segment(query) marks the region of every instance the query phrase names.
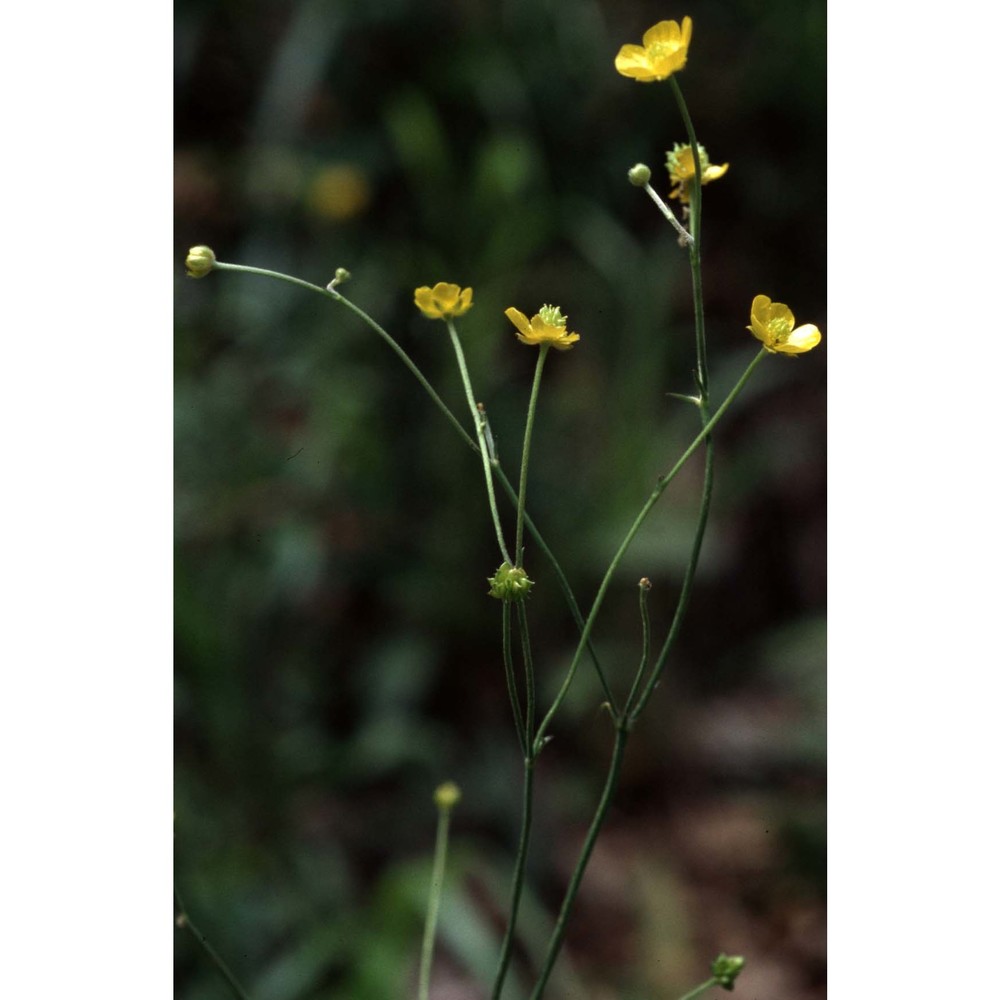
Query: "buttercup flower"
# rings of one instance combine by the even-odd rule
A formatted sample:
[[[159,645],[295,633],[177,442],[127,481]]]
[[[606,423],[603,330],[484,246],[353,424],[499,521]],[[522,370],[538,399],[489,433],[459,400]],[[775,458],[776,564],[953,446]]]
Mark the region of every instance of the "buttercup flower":
[[[414,302],[426,318],[444,319],[464,315],[473,305],[472,299],[473,293],[472,288],[461,289],[455,284],[439,282],[432,288],[425,286],[415,289]]]
[[[814,324],[806,324],[796,328],[793,314],[787,305],[773,302],[766,295],[757,295],[753,300],[751,310],[751,325],[747,327],[770,353],[797,354],[807,352],[819,344],[822,335]]]
[[[667,153],[666,164],[672,182],[675,186],[668,197],[679,199],[682,204],[689,204],[691,191],[694,187],[695,173],[694,158],[690,144],[675,144],[673,150]],[[701,181],[702,185],[720,178],[728,171],[729,163],[720,166],[710,164],[707,152],[699,142],[698,148],[701,171]]]
[[[685,66],[692,30],[692,19],[686,15],[680,26],[674,21],[661,21],[644,33],[642,46],[631,44],[623,45],[615,59],[615,68],[622,75],[644,83],[665,80]]]
[[[547,343],[559,350],[569,350],[580,338],[578,334],[566,332],[567,319],[556,306],[544,305],[536,315],[529,320],[522,312],[512,307],[505,310],[505,314],[517,329],[517,337],[523,343],[534,346]]]

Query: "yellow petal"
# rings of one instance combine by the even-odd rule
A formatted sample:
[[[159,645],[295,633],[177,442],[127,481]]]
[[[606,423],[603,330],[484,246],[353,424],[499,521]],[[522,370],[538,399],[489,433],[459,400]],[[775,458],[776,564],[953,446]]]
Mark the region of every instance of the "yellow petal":
[[[514,307],[511,307],[505,310],[505,315],[513,324],[524,337],[532,337],[532,332],[531,325],[525,315]]]
[[[443,318],[442,314],[435,304],[433,290],[427,286],[423,286],[416,289],[414,295],[414,301],[416,305],[427,318],[438,319]]]
[[[757,318],[762,322],[766,322],[766,313],[771,304],[771,299],[765,295],[757,295],[753,300],[751,308],[751,319]]]
[[[658,44],[669,44],[680,45],[682,41],[682,29],[675,20],[665,20],[658,23],[646,31],[643,36],[643,46],[648,48]],[[688,34],[690,37],[690,18],[685,18],[688,29]]]
[[[615,68],[621,75],[646,81],[651,80],[653,75],[649,66],[649,61],[645,49],[640,46],[632,44],[623,45],[615,59]]]
[[[778,323],[785,324],[785,328],[789,331],[793,329],[795,325],[794,315],[789,307],[785,304],[772,302],[767,310],[767,317],[769,325]]]
[[[433,289],[433,296],[438,306],[442,311],[448,313],[452,312],[459,298],[460,292],[460,286],[450,283],[438,282]]]
[[[711,165],[703,172],[702,179],[703,183],[721,178],[728,171],[729,163],[721,165]]]
[[[821,333],[814,324],[805,324],[793,330],[784,344],[777,346],[776,350],[782,353],[798,354],[806,352],[817,346],[821,340]]]
[[[690,16],[685,16],[682,21],[681,32],[682,42],[686,50],[689,45],[692,35],[693,22]]]
[[[762,324],[755,316],[751,316],[751,324],[746,329],[752,332],[755,338],[762,342],[762,344],[770,350],[772,350],[771,342],[771,338],[767,329],[766,325]]]
[[[471,287],[462,290],[457,304],[454,309],[454,315],[459,316],[464,315],[473,305],[472,299],[473,291]]]
[[[580,340],[579,334],[574,333],[564,334],[557,339],[552,341],[552,346],[561,351],[569,350],[574,344]]]

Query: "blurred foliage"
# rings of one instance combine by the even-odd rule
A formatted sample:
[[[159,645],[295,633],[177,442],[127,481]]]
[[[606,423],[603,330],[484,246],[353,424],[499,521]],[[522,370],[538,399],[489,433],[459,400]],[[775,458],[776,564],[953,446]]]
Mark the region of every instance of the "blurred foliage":
[[[704,259],[709,346],[716,399],[730,386],[757,349],[745,327],[755,293],[790,303],[798,318],[825,327],[825,6],[812,0],[734,0],[677,7],[605,0],[306,0],[268,3],[176,2],[176,875],[192,915],[258,1000],[381,999],[411,991],[434,832],[433,788],[448,777],[462,786],[435,979],[440,996],[474,996],[495,963],[516,833],[521,778],[500,663],[498,610],[484,584],[498,563],[477,463],[384,344],[345,310],[282,283],[232,273],[186,280],[181,263],[189,245],[208,243],[223,260],[277,269],[324,285],[341,265],[355,276],[345,291],[400,340],[457,413],[465,406],[443,325],[424,320],[412,305],[412,289],[444,279],[475,287],[475,306],[459,323],[478,395],[486,405],[502,462],[515,470],[535,353],[518,345],[501,310],[560,303],[583,342],[549,361],[536,429],[529,506],[585,606],[648,489],[697,431],[697,414],[665,393],[690,391],[694,353],[689,272],[670,229],[625,173],[641,159],[666,194],[665,151],[685,135],[668,86],[634,84],[613,72],[613,55],[657,20],[691,14],[696,28],[681,83],[701,141],[730,174],[705,192]],[[747,955],[747,995],[823,996],[825,485],[825,344],[805,359],[769,358],[718,432],[717,490],[695,598],[665,681],[631,743],[620,794],[586,880],[552,997],[667,997],[690,989],[720,950]],[[523,934],[510,997],[543,944],[602,782],[612,738],[593,673],[582,671],[539,767],[539,798]],[[595,636],[614,683],[627,686],[639,649],[634,580],[652,578],[651,609],[661,637],[673,608],[697,510],[700,470],[694,461],[670,489],[627,557]],[[528,549],[528,567],[537,582],[529,607],[542,693],[552,693],[572,652],[575,631],[547,566]],[[177,996],[190,1000],[224,997],[226,989],[191,943],[178,937]]]

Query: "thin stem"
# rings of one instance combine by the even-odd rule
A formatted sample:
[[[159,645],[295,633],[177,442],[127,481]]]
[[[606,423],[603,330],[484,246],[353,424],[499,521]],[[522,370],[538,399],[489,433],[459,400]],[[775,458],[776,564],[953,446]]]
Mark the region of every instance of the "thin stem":
[[[623,716],[628,717],[642,678],[649,661],[651,642],[651,634],[648,601],[650,583],[648,579],[644,578],[639,582],[639,604],[642,629],[642,649],[640,662],[623,710]]]
[[[671,625],[652,672],[638,700],[631,711],[627,711],[627,724],[631,728],[641,713],[659,682],[669,653],[679,633],[689,602],[707,523],[714,480],[714,444],[710,436],[706,441],[705,469],[702,495],[697,525],[690,558],[686,569]]]
[[[535,679],[526,611],[523,601],[517,603],[517,612],[522,648],[522,655],[525,671],[526,704],[525,711],[525,731],[527,735],[527,743],[530,747],[535,719]]]
[[[548,547],[529,514],[525,511],[525,524],[537,544],[552,566],[577,628],[582,632],[584,628],[584,619],[569,582],[555,556]],[[596,651],[588,638],[586,645],[606,699],[613,709],[613,714],[617,713],[616,702],[603,672]],[[495,465],[502,486],[510,499],[516,504],[517,496],[510,481],[499,466]]]
[[[244,989],[221,957],[212,946],[204,935],[192,921],[175,885],[174,896],[178,911],[176,923],[179,928],[186,928],[229,986],[234,996],[243,1000],[249,1000],[249,995]]]
[[[452,320],[448,318],[447,326],[455,353],[474,425],[476,429],[491,513],[499,547],[503,561],[513,566],[513,563],[506,547],[496,501],[491,464],[485,438],[484,415],[477,406],[461,343]]]
[[[318,286],[286,274],[266,269],[217,261],[214,269],[248,273],[280,280],[307,289],[345,306],[382,338],[414,376],[465,443],[475,452],[480,450],[475,440],[470,437],[454,414],[433,388],[421,371],[395,339],[366,312],[339,292]],[[555,555],[549,547],[529,514],[525,510],[524,521],[533,538],[554,569],[559,584],[578,629],[583,630],[584,620],[571,586]],[[588,640],[587,647],[606,698],[614,708],[615,702],[592,644]],[[492,464],[505,491],[516,506],[517,496],[509,479],[497,461]]]
[[[696,331],[698,387],[703,399],[707,400],[708,386],[707,359],[700,250],[701,244],[702,173],[700,151],[692,120],[675,74],[669,78],[686,130],[691,149],[695,175],[693,189],[691,193],[691,227],[694,241],[689,248],[690,262],[692,275]]]
[[[651,186],[648,182],[643,185],[644,189],[660,210],[667,220],[674,228],[680,236],[682,246],[692,246],[696,239],[690,234],[678,220],[668,205]]]
[[[524,773],[521,826],[512,882],[511,899],[509,913],[491,996],[492,1000],[499,1000],[511,958],[521,896],[523,888],[532,818],[534,766],[534,759],[526,756],[524,762]]]
[[[540,346],[528,407],[522,453],[518,499],[517,504],[515,554],[518,568],[523,566],[523,527],[527,480],[527,473],[533,427],[543,367],[550,345],[543,342]]]
[[[519,740],[523,730],[528,736],[520,742],[525,755],[521,826],[512,883],[512,895],[507,925],[503,941],[492,993],[492,1000],[499,1000],[511,957],[521,895],[523,887],[532,817],[534,766],[535,761],[530,750],[535,711],[535,680],[526,612],[523,602],[517,602],[517,611],[525,672],[526,707],[523,728],[518,724]],[[505,601],[505,612],[509,613],[509,603]]]
[[[601,798],[584,842],[579,859],[570,880],[549,944],[540,976],[531,995],[531,1000],[540,1000],[564,940],[569,916],[573,906],[595,843],[608,811],[618,784],[625,747],[628,737],[628,730],[622,725],[618,725],[616,729],[614,747],[607,777]]]
[[[621,560],[644,521],[663,492],[698,447],[706,438],[742,390],[754,370],[767,353],[763,347],[749,365],[714,415],[705,422],[702,429],[670,471],[658,480],[650,496],[637,516],[606,571],[583,629],[580,640],[562,686],[538,730],[534,744],[536,754],[541,748],[546,731],[553,717],[565,698],[575,674],[583,648],[589,638],[596,618],[613,576]]]
[[[716,979],[712,978],[701,984],[691,991],[679,999],[681,1000],[693,1000],[718,984]]]
[[[510,601],[504,600],[502,607],[502,649],[508,693],[513,713],[521,753],[526,759],[530,752],[530,737],[526,734],[518,693],[511,649],[511,636]]]
[[[445,867],[448,845],[448,836],[451,808],[439,806],[437,830],[430,891],[421,954],[418,989],[418,1000],[428,1000],[431,968],[436,928],[442,893]]]
[[[283,273],[255,267],[226,263],[217,261],[214,266],[215,269],[254,274],[274,278],[315,292],[326,298],[342,304],[360,318],[383,339],[415,377],[453,427],[470,447],[477,449],[475,441],[468,435],[461,424],[398,342],[371,317],[339,292],[328,288],[324,288]]]

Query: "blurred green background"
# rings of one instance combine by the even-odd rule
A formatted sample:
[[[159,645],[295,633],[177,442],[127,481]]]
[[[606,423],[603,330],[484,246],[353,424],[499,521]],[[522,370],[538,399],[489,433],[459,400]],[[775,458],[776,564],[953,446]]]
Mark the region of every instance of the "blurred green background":
[[[665,394],[690,391],[694,354],[689,270],[670,228],[625,172],[642,159],[665,197],[664,151],[686,137],[668,85],[638,85],[613,71],[615,52],[661,18],[694,17],[689,63],[679,78],[701,141],[729,175],[706,188],[703,249],[711,376],[718,401],[757,351],[746,326],[755,293],[789,303],[799,319],[825,327],[825,6],[817,2],[734,0],[672,8],[646,2],[501,0],[259,3],[179,0],[176,5],[176,878],[192,915],[257,1000],[375,1000],[412,994],[435,823],[431,792],[445,778],[461,784],[433,996],[476,999],[495,964],[518,820],[520,772],[499,655],[499,609],[484,584],[498,562],[478,464],[388,348],[345,309],[279,282],[231,273],[187,280],[181,266],[188,246],[206,242],[223,260],[282,270],[322,285],[343,265],[355,278],[344,290],[401,342],[458,414],[465,406],[444,327],[417,314],[412,289],[441,279],[475,287],[475,307],[459,322],[478,397],[486,404],[502,461],[515,470],[535,353],[518,344],[502,309],[559,303],[583,339],[574,351],[549,356],[536,429],[529,506],[585,605],[650,487],[699,429],[695,411]],[[720,949],[749,959],[736,996],[825,997],[825,343],[806,358],[768,358],[719,430],[714,508],[690,614],[663,683],[631,742],[619,794],[590,867],[551,997],[675,998],[703,979]],[[612,734],[593,675],[584,665],[539,766],[536,824],[521,942],[508,996],[523,994],[604,780]],[[626,688],[638,655],[637,578],[650,576],[656,642],[670,620],[697,510],[700,462],[692,462],[667,493],[628,555],[597,628],[596,643],[619,690]],[[542,692],[551,696],[573,651],[574,629],[547,565],[529,549],[530,611]],[[176,996],[191,1000],[225,997],[227,989],[185,934],[177,934]]]

